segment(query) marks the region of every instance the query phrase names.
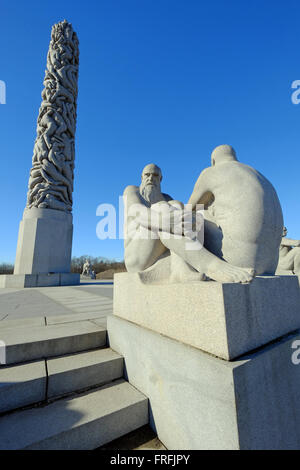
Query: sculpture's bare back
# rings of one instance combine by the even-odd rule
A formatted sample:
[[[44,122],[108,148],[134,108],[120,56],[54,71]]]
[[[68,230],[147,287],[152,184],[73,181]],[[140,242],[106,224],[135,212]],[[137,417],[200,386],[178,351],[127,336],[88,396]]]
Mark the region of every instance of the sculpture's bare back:
[[[196,183],[189,202],[193,207],[198,203],[206,204],[205,219],[205,247],[217,256],[236,266],[253,268],[257,274],[274,274],[278,263],[278,249],[280,244],[283,224],[283,217],[280,203],[274,187],[265,177],[253,168],[238,161],[232,147],[225,145],[216,148],[212,155],[212,166],[204,170],[200,175]]]

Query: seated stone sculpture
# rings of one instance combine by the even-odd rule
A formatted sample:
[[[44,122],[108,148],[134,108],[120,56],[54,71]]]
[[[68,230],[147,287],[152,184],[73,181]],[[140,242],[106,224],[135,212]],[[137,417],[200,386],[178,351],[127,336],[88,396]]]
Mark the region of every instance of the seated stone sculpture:
[[[194,212],[199,204],[204,205],[204,247],[202,238],[203,230],[195,233],[193,224],[184,205],[161,192],[162,174],[160,168],[153,164],[147,165],[142,172],[141,186],[128,186],[124,192],[125,214],[125,263],[128,271],[143,273],[143,278],[152,282],[162,280],[175,281],[212,279],[221,282],[250,282],[255,274],[274,274],[278,261],[278,251],[281,238],[283,223],[281,207],[276,193],[270,182],[258,172],[249,166],[238,162],[233,147],[225,145],[216,148],[211,155],[212,166],[206,169],[200,174],[188,203]]]
[[[84,262],[83,268],[82,275],[90,276],[91,274],[91,265],[88,259],[87,258],[85,264]]]
[[[290,271],[290,274],[295,274],[299,276],[300,274],[300,240],[296,240],[292,239],[286,237],[287,233],[286,227],[284,227],[279,252],[279,260],[277,270],[277,274],[283,273],[285,271]]]

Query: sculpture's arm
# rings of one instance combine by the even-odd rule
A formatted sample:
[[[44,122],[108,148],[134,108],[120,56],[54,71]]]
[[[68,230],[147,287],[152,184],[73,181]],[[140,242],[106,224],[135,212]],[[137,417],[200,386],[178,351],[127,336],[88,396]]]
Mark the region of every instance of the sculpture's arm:
[[[288,238],[283,237],[281,243],[282,246],[291,247],[300,247],[300,240],[296,240]]]
[[[128,186],[124,192],[124,198],[126,223],[135,222],[137,231],[140,225],[141,226],[150,230],[170,232],[171,233],[178,233],[178,226],[181,225],[185,217],[185,210],[176,210],[165,201],[155,204],[153,209],[148,207],[142,203],[139,192],[139,188],[135,186]]]
[[[127,186],[125,190],[123,195],[125,212],[125,220],[128,226],[129,222],[134,222],[137,230],[138,230],[140,225],[146,228],[150,228],[151,224],[151,213],[150,209],[146,205],[142,203],[139,192],[139,188],[136,186]]]
[[[202,204],[206,206],[213,200],[214,196],[211,188],[210,179],[211,167],[202,171],[195,185],[192,193],[188,202],[188,204],[192,204],[192,210],[194,210],[197,204]]]

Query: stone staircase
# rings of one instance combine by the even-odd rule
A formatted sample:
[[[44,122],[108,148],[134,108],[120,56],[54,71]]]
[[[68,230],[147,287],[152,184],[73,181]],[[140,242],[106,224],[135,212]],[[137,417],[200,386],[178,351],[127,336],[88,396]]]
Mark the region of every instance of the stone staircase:
[[[95,322],[87,320],[53,325],[43,325],[28,321],[17,327],[14,321],[1,322],[0,339],[6,343],[6,365],[0,367],[0,449],[95,449],[139,428],[148,423],[148,399],[123,379],[123,358],[107,346],[106,329]]]

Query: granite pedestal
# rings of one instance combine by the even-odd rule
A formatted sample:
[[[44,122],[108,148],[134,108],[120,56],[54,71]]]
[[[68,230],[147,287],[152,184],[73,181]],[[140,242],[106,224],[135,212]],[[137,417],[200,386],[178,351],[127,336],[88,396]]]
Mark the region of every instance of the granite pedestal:
[[[151,424],[159,438],[168,449],[300,449],[300,365],[293,361],[298,347],[300,356],[300,306],[298,281],[296,277],[261,277],[246,285],[209,282],[198,282],[186,284],[144,285],[137,274],[117,274],[115,278],[114,295],[114,315],[108,319],[108,332],[110,347],[124,356],[128,381],[149,398],[151,413]]]
[[[41,287],[65,285],[74,285],[80,283],[80,276],[76,274],[70,273],[71,265],[72,239],[73,229],[72,218],[72,214],[63,211],[50,209],[31,208],[24,211],[23,218],[20,224],[15,266],[13,275],[0,276],[0,287]]]

